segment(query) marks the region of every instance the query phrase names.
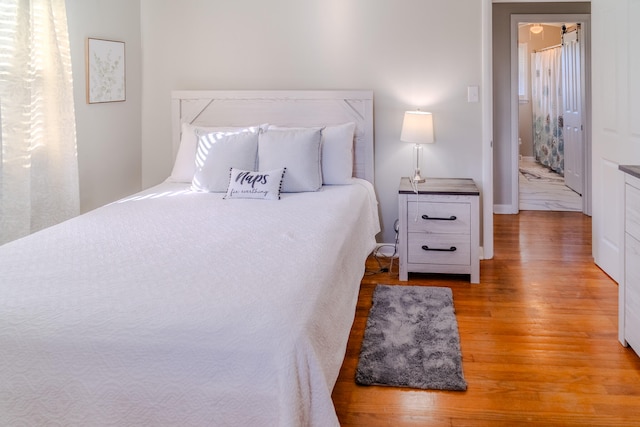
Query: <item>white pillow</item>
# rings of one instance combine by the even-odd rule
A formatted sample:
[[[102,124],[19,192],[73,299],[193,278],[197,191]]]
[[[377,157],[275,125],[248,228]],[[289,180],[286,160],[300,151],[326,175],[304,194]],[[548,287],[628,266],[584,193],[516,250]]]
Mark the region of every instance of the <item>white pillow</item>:
[[[352,182],[353,170],[353,149],[354,143],[355,123],[351,122],[343,124],[325,127],[322,132],[323,136],[322,163],[323,183],[328,185],[337,184],[349,184]]]
[[[242,132],[242,131],[258,133],[261,126],[239,127],[213,127],[199,126],[183,123],[181,133],[181,139],[171,175],[167,180],[171,182],[191,182],[195,172],[195,157],[198,140],[195,132],[198,129],[211,132]],[[262,126],[266,128],[267,124]]]
[[[273,170],[260,172],[231,168],[230,173],[227,193],[224,198],[227,199],[236,199],[240,198],[253,199],[280,200],[280,195],[281,187],[286,170],[286,168],[281,168]]]
[[[323,184],[327,185],[340,184],[349,184],[352,182],[353,170],[353,150],[355,129],[356,125],[352,122],[342,124],[329,126],[324,127],[322,131],[322,156],[321,163],[323,180]],[[269,129],[295,129],[275,126],[269,126]]]
[[[260,170],[268,170],[285,167],[287,171],[282,188],[282,192],[296,192],[317,191],[322,185],[321,156],[321,128],[312,129],[268,130],[259,133],[258,164]]]
[[[213,132],[207,133],[197,129],[195,133],[199,136],[195,162],[195,171],[192,182],[192,189],[197,191],[218,192],[226,192],[229,182],[229,171],[231,167],[246,170],[254,170],[256,166],[258,142],[258,134],[251,132],[228,133],[224,132]]]

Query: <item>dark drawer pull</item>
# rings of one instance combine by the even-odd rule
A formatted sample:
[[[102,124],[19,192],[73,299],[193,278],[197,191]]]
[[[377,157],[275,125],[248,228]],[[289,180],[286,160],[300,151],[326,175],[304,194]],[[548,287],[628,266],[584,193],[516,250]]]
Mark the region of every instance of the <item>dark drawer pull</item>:
[[[422,215],[422,219],[427,220],[433,220],[450,221],[454,221],[458,218],[457,217],[453,215],[447,218],[439,217],[430,217],[427,215]]]
[[[454,246],[449,247],[451,248],[430,248],[426,245],[423,245],[422,248],[423,250],[428,251],[436,251],[449,252],[453,252],[457,250],[458,249]]]

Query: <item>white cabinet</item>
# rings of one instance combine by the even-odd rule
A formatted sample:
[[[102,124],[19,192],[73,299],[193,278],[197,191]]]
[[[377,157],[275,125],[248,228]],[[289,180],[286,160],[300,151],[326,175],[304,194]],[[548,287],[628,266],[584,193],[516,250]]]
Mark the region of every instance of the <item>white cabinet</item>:
[[[472,179],[463,179],[427,178],[426,182],[413,185],[408,178],[402,178],[399,189],[399,242],[400,280],[407,281],[409,272],[433,273],[469,274],[471,283],[479,283],[479,191]]]
[[[623,268],[622,279],[619,284],[619,340],[624,345],[630,345],[636,353],[640,352],[640,167],[630,166],[620,166],[621,170],[625,172],[624,205],[624,246],[622,262]]]

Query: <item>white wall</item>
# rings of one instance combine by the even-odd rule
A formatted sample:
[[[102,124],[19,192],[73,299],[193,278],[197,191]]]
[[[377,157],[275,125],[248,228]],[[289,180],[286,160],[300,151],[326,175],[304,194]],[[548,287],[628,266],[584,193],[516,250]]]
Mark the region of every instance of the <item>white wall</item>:
[[[398,141],[404,110],[418,108],[434,112],[436,144],[426,146],[423,170],[428,177],[472,177],[480,186],[482,176],[481,103],[467,103],[467,85],[481,86],[481,2],[477,0],[440,1],[428,0],[371,1],[367,0],[238,0],[232,1],[178,0],[141,0],[143,62],[142,141],[143,187],[159,183],[170,174],[172,163],[170,116],[170,91],[178,89],[370,89],[374,91],[376,187],[380,202],[384,231],[379,240],[389,242],[394,241],[393,223],[397,217],[397,189],[400,177],[410,174],[412,162],[412,147]]]
[[[69,30],[74,88],[80,185],[81,210],[85,212],[137,191],[141,189],[141,61],[140,0],[66,0],[68,26]],[[90,105],[86,103],[85,52],[86,37],[125,41],[126,69],[126,101],[122,102]]]

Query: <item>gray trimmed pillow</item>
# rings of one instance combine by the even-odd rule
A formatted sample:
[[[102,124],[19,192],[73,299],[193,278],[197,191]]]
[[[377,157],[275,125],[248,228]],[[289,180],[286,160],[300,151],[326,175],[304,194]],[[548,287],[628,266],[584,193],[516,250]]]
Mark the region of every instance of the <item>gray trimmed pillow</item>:
[[[231,167],[246,170],[252,170],[256,169],[258,141],[258,134],[251,132],[228,133],[224,132],[208,132],[196,131],[199,138],[195,162],[195,171],[192,181],[192,187],[195,191],[218,192],[223,192],[227,191],[229,180],[229,171]]]
[[[191,182],[195,171],[195,158],[198,142],[198,137],[195,131],[214,132],[225,132],[232,133],[247,132],[258,133],[260,129],[267,127],[269,125],[265,124],[258,126],[235,127],[225,126],[215,126],[193,125],[186,123],[182,123],[181,130],[181,140],[175,160],[171,175],[168,179],[169,182]]]
[[[321,161],[323,184],[328,185],[340,185],[352,183],[354,156],[354,141],[356,125],[353,121],[341,124],[325,126],[322,130],[322,138]],[[268,130],[279,130],[306,129],[303,127],[286,127],[275,125],[269,125]],[[317,125],[311,128],[318,128]]]
[[[227,192],[224,199],[254,199],[279,200],[283,180],[287,168],[280,168],[268,171],[261,171],[259,172],[232,168],[230,169],[229,182]]]
[[[283,181],[282,192],[310,192],[317,191],[322,185],[321,154],[321,128],[311,128],[307,129],[294,129],[282,130],[271,129],[259,132],[258,155],[259,170],[270,170],[285,167],[287,171]]]

